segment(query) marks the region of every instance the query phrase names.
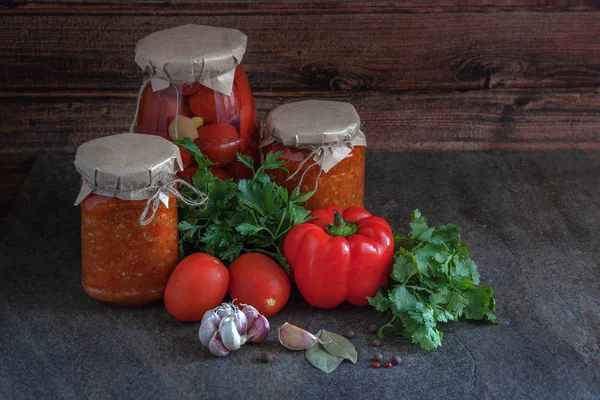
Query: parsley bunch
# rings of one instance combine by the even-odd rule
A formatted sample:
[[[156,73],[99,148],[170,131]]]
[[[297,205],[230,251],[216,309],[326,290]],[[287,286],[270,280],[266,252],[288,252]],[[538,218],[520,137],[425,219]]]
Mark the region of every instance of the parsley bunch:
[[[466,244],[460,241],[460,229],[454,225],[443,225],[436,229],[428,227],[426,218],[421,215],[418,209],[412,215],[410,224],[411,230],[408,236],[395,235],[396,253],[391,275],[391,289],[381,288],[374,298],[368,298],[370,304],[379,312],[391,311],[393,317],[391,321],[380,328],[378,333],[381,338],[388,331],[410,337],[413,343],[418,344],[426,351],[441,346],[443,335],[436,323],[454,321],[461,317],[477,320],[486,320],[493,323],[498,323],[493,312],[496,308],[492,288],[479,284],[479,275],[476,264],[472,261]]]
[[[186,138],[175,143],[190,151],[198,165],[198,170],[192,178],[193,185],[208,195],[208,202],[199,208],[181,204],[178,228],[180,232],[180,250],[182,257],[195,252],[204,252],[212,255],[225,262],[232,262],[241,254],[247,252],[259,252],[270,256],[288,271],[288,266],[280,250],[285,236],[291,228],[309,219],[309,211],[300,205],[310,198],[314,192],[301,194],[296,187],[290,195],[287,189],[272,182],[272,176],[267,173],[271,170],[283,169],[284,161],[278,159],[280,153],[270,153],[266,156],[262,166],[255,170],[254,161],[251,157],[237,153],[237,159],[253,171],[253,178],[236,181],[218,179],[210,171],[211,161],[203,155],[191,139]],[[191,195],[188,188],[182,188],[185,194]]]

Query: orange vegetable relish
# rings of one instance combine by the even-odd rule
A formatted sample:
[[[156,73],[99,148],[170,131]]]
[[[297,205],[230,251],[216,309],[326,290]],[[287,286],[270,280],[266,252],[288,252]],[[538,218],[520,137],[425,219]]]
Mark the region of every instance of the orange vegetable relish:
[[[366,146],[355,146],[349,155],[327,172],[323,171],[319,178],[317,191],[303,206],[312,211],[327,206],[334,205],[344,208],[352,206],[364,207],[364,187]],[[280,143],[276,142],[263,147],[263,153],[282,151],[280,159],[288,161],[284,166],[289,170],[289,174],[281,170],[271,171],[275,177],[276,183],[287,188],[290,193],[300,182],[302,176],[306,169],[310,168],[304,176],[300,189],[303,194],[315,189],[320,166],[314,165],[314,160],[307,161],[292,179],[287,180],[290,175],[297,171],[304,159],[310,155],[310,150],[284,146]]]
[[[169,276],[179,261],[176,199],[172,194],[169,199],[169,209],[161,203],[154,218],[148,226],[140,226],[139,219],[146,205],[147,200],[124,200],[94,194],[90,194],[81,204],[82,274],[82,282],[85,292],[94,299],[120,306],[141,306],[162,300]]]

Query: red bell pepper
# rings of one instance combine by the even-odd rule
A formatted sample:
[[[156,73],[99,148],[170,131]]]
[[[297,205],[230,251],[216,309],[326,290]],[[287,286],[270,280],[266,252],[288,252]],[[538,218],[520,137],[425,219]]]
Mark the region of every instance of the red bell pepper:
[[[291,229],[284,242],[282,251],[290,267],[291,274],[305,300],[312,306],[322,308],[334,308],[346,300],[352,304],[362,306],[368,305],[367,296],[374,296],[380,286],[386,282],[391,268],[394,250],[394,244],[391,227],[384,219],[374,216],[361,207],[350,207],[344,210],[338,207],[329,206],[312,212],[313,219],[306,223],[298,225]]]

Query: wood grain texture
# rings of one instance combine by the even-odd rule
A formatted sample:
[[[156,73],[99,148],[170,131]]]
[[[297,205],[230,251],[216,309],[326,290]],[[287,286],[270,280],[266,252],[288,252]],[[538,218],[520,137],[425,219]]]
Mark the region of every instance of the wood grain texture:
[[[599,9],[599,5],[594,0],[542,1],[533,0],[497,1],[480,0],[464,1],[449,0],[401,1],[355,0],[348,1],[332,0],[325,1],[321,0],[269,0],[257,1],[223,0],[219,1],[209,0],[137,0],[124,2],[120,0],[99,1],[95,0],[43,0],[33,1],[21,0],[0,3],[0,12],[9,12],[13,14],[93,14],[163,15],[174,14],[180,15],[187,14],[236,15],[265,15],[270,14],[289,15],[315,13],[323,14],[332,13],[398,13],[464,12],[531,11],[594,11]]]
[[[121,15],[4,15],[0,27],[0,76],[0,90],[29,89],[107,89],[120,88],[135,91],[140,85],[141,73],[133,61],[133,51],[137,40],[153,31],[185,23],[209,24],[237,28],[249,34],[249,42],[244,64],[255,91],[377,91],[394,92],[417,91],[460,91],[502,88],[566,88],[600,86],[600,17],[598,12],[567,12],[419,13],[268,15],[203,15],[200,10],[198,15],[131,16]]]
[[[541,90],[524,93],[518,91],[495,94],[484,92],[398,95],[379,93],[353,95],[341,93],[328,98],[353,103],[359,112],[371,151],[452,150],[529,149],[559,149],[567,147],[600,148],[600,95],[598,91],[577,93]],[[7,114],[20,116],[6,121],[0,126],[0,156],[13,155],[28,157],[42,150],[65,149],[72,150],[85,141],[105,135],[124,132],[128,129],[135,107],[135,97],[125,92],[115,96],[89,97],[1,97],[0,106]],[[266,94],[258,93],[256,98],[260,116],[263,121],[267,112],[280,104],[318,96],[292,93]]]

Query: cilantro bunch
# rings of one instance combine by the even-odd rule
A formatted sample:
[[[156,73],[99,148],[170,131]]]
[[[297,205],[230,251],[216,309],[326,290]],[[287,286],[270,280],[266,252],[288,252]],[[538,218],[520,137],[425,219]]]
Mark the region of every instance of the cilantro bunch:
[[[368,298],[370,304],[379,312],[391,311],[393,317],[390,322],[380,328],[378,333],[380,337],[389,332],[411,337],[413,343],[418,344],[425,350],[430,350],[442,345],[443,332],[438,329],[437,323],[454,321],[462,317],[475,320],[486,320],[492,323],[498,323],[494,312],[496,306],[493,296],[493,289],[480,283],[478,270],[467,249],[467,244],[460,241],[460,229],[454,225],[443,225],[436,229],[428,226],[426,218],[421,215],[418,209],[412,213],[409,236],[395,235],[396,253],[390,280],[391,288],[381,288],[374,298]]]
[[[191,181],[195,187],[208,195],[208,201],[204,206],[196,207],[181,204],[178,227],[180,232],[180,250],[182,257],[195,252],[204,252],[212,255],[225,262],[232,262],[241,254],[247,252],[260,252],[273,258],[287,270],[288,266],[281,252],[283,241],[288,231],[293,227],[309,220],[309,211],[300,205],[310,198],[314,192],[301,194],[296,187],[290,195],[287,189],[272,182],[272,176],[268,174],[270,170],[283,169],[284,161],[278,159],[280,153],[270,153],[266,156],[262,166],[255,170],[254,161],[251,157],[237,153],[237,159],[253,171],[253,178],[236,181],[219,179],[210,172],[211,161],[203,155],[191,139],[186,138],[175,143],[190,151],[199,166]],[[185,194],[191,195],[188,188],[182,188]]]

